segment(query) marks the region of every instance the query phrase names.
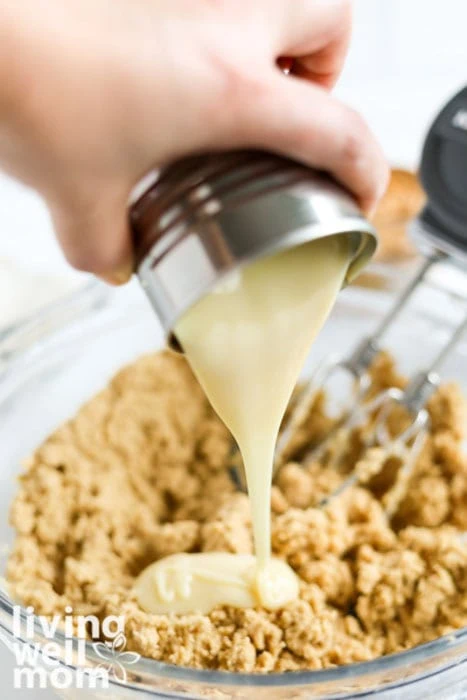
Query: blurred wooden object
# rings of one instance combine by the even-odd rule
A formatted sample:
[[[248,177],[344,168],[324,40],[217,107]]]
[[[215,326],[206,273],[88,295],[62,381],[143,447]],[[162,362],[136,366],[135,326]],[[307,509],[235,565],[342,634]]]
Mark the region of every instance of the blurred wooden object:
[[[417,252],[407,236],[407,227],[409,223],[420,211],[424,205],[426,197],[417,177],[414,173],[400,169],[393,169],[391,179],[387,191],[380,203],[377,210],[372,219],[380,238],[379,247],[375,259],[380,262],[396,263],[404,261],[415,256]]]

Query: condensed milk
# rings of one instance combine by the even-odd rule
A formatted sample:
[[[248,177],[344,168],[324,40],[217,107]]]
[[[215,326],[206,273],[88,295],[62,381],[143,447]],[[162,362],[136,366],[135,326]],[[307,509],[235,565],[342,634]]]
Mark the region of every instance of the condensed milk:
[[[298,596],[298,579],[286,563],[271,557],[270,505],[274,452],[281,421],[307,355],[314,340],[324,323],[344,282],[351,257],[348,238],[342,234],[316,240],[252,263],[233,272],[221,281],[212,292],[196,303],[176,324],[175,333],[193,370],[215,410],[234,436],[243,458],[251,509],[256,556],[220,553],[185,554],[168,557],[149,566],[137,579],[135,593],[140,604],[147,612],[162,613],[208,612],[220,604],[242,607],[262,606],[268,609],[279,608]]]

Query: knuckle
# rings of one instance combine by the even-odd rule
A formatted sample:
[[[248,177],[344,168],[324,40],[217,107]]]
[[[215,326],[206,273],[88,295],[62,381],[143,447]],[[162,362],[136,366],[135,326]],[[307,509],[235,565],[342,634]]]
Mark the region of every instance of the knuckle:
[[[226,120],[228,125],[238,130],[244,126],[250,112],[256,109],[269,98],[270,90],[264,71],[260,69],[257,61],[252,58],[251,62],[245,58],[239,60],[234,57],[227,58],[216,51],[216,55],[211,55],[211,62],[215,71],[217,87],[215,95],[215,108],[216,114],[215,121]],[[252,63],[256,65],[255,70],[251,70]],[[218,106],[222,105],[221,111]]]
[[[269,87],[262,74],[252,71],[241,65],[229,66],[224,72],[224,95],[229,106],[236,110],[241,111],[245,106],[260,102],[269,95]]]

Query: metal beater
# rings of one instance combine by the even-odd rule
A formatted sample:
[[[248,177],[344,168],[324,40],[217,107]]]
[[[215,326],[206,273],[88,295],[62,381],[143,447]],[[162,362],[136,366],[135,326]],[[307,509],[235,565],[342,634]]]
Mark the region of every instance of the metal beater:
[[[318,391],[324,387],[334,373],[344,371],[352,377],[354,390],[352,400],[323,442],[309,451],[305,457],[305,464],[312,460],[322,459],[333,445],[334,454],[328,464],[338,468],[340,455],[336,445],[342,444],[354,428],[365,423],[372,416],[372,429],[364,440],[365,457],[358,461],[353,472],[321,504],[326,504],[354,484],[366,482],[380,472],[389,457],[396,456],[402,463],[392,486],[384,495],[383,505],[389,517],[394,514],[404,494],[404,488],[420,453],[429,424],[429,415],[424,405],[440,383],[438,371],[467,329],[467,314],[430,366],[413,377],[404,390],[393,387],[370,399],[368,392],[370,381],[368,370],[381,348],[381,339],[428,275],[433,266],[442,261],[465,268],[467,261],[467,86],[447,104],[435,120],[425,140],[421,165],[421,179],[428,197],[428,204],[411,226],[411,235],[426,259],[418,272],[374,333],[361,341],[351,355],[333,360],[320,366],[298,398],[281,434],[276,453],[276,471],[290,456],[296,434],[308,416]],[[398,436],[390,435],[387,424],[388,415],[397,404],[405,410],[408,417],[407,427]]]

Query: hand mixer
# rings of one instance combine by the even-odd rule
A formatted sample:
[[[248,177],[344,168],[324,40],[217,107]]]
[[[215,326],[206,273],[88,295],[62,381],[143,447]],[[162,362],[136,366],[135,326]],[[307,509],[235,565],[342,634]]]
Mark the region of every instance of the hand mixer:
[[[337,444],[357,426],[363,424],[371,416],[375,416],[370,433],[365,438],[366,457],[358,462],[354,470],[333,493],[323,501],[323,506],[355,483],[368,481],[381,470],[388,457],[397,456],[403,464],[392,487],[384,496],[383,504],[389,517],[393,515],[404,493],[404,488],[422,446],[429,420],[425,404],[440,382],[438,371],[467,328],[467,314],[430,366],[415,375],[404,390],[395,387],[384,391],[375,397],[369,398],[369,368],[381,348],[380,341],[422,283],[426,281],[430,269],[441,261],[464,267],[467,259],[467,88],[463,88],[442,110],[429,130],[424,146],[421,165],[421,177],[429,202],[411,227],[412,238],[426,258],[419,271],[372,335],[363,339],[349,357],[337,358],[320,366],[298,398],[281,434],[276,455],[276,470],[280,467],[290,455],[296,434],[308,416],[319,389],[323,388],[335,372],[347,372],[353,380],[354,391],[351,404],[343,411],[335,426],[322,442],[306,453],[305,463],[324,456],[332,443]],[[392,436],[387,427],[387,417],[394,405],[402,406],[410,417],[409,425],[398,435]],[[338,449],[328,465],[339,467],[339,454]]]

